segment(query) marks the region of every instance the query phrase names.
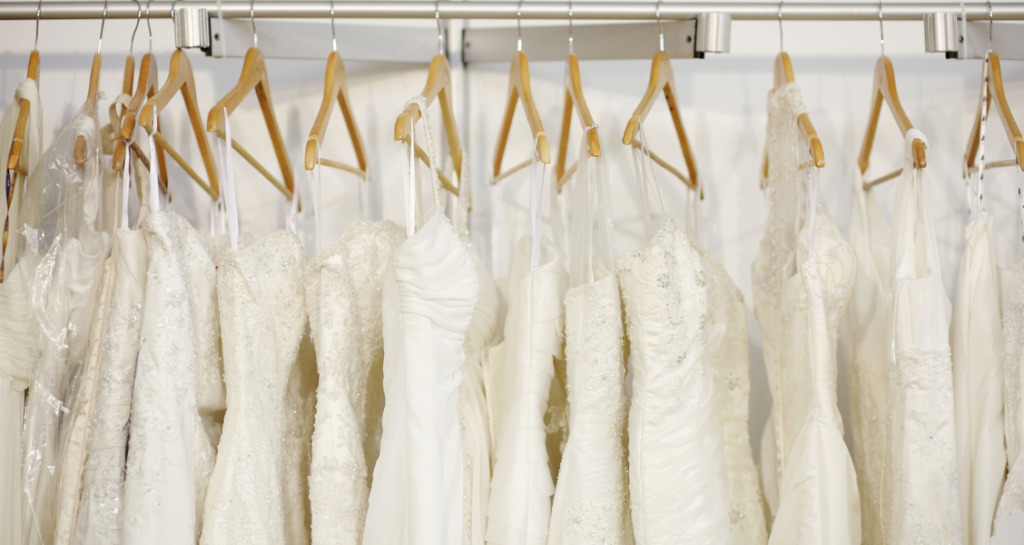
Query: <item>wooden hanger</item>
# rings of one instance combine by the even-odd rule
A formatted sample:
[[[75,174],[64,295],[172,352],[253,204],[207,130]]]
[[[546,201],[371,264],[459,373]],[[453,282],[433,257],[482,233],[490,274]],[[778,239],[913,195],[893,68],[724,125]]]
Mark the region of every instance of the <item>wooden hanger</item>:
[[[264,57],[258,48],[252,47],[247,51],[238,84],[210,109],[207,120],[207,131],[216,133],[224,139],[225,110],[229,116],[251,92],[255,90],[281,172],[284,182],[279,181],[248,152],[232,138],[231,146],[290,200],[294,191],[294,180],[287,152],[274,111]]]
[[[112,168],[116,171],[122,171],[127,144],[132,139],[135,129],[137,115],[147,99],[155,94],[158,89],[158,70],[155,56],[151,53],[146,53],[140,63],[138,83],[127,108],[121,116],[120,136],[115,147],[112,162]],[[158,181],[162,191],[166,192],[168,180],[163,146],[161,142],[162,136],[158,140],[156,149],[158,172]],[[131,148],[140,158],[146,156],[134,141]],[[160,124],[158,119],[156,132],[160,133]]]
[[[548,140],[543,128],[541,120],[532,96],[528,59],[525,53],[517,51],[513,57],[511,64],[508,93],[505,112],[500,131],[494,158],[492,186],[509,174],[530,164],[532,159],[515,166],[506,173],[502,173],[501,168],[503,157],[508,140],[517,102],[521,102],[529,125],[536,144],[536,150],[541,161],[548,165],[551,161]]]
[[[462,179],[462,165],[463,149],[459,141],[457,127],[452,104],[452,82],[449,64],[446,55],[438,53],[432,59],[429,67],[427,82],[421,93],[428,107],[435,98],[439,99],[446,138],[451,159],[460,184]],[[419,106],[410,102],[396,120],[394,132],[396,141],[409,141],[411,136],[410,132],[422,115]],[[441,184],[452,194],[458,195],[460,189],[435,165]],[[429,165],[429,158],[417,143],[415,152],[417,157]]]
[[[336,51],[332,51],[327,60],[324,94],[320,108],[307,141],[305,152],[305,170],[312,170],[318,162],[323,165],[348,171],[362,178],[366,175],[366,162],[362,139],[356,125],[348,95],[347,77],[341,57]],[[333,110],[332,106],[335,99],[341,109],[357,160],[358,168],[349,165],[319,157],[318,150],[322,146],[329,119]]]
[[[563,186],[575,170],[576,163],[567,173],[565,167],[573,110],[577,114],[583,127],[587,131],[588,147],[590,157],[601,157],[601,151],[597,128],[583,96],[578,60],[577,56],[570,52],[568,58],[564,81],[565,97],[557,158],[555,166],[555,175],[557,182],[557,191],[561,192]]]
[[[87,97],[87,102],[95,100],[98,90],[99,77],[102,63],[102,54],[96,53],[93,58],[90,75]],[[86,147],[87,143],[84,136],[80,135],[76,138],[74,152],[75,164],[80,167],[85,164],[86,156]]]
[[[692,189],[697,190],[697,169],[678,109],[677,95],[674,76],[669,57],[664,51],[658,51],[653,58],[649,85],[641,102],[634,112],[627,124],[623,139],[624,144],[639,147],[640,144],[636,137],[640,123],[644,120],[652,108],[659,91],[664,93],[675,130],[679,140],[689,175],[688,179],[677,170],[669,170]],[[656,158],[652,152],[651,157]]]
[[[994,98],[995,111],[997,110],[1005,132],[1014,149],[1014,160],[986,162],[986,169],[1015,165],[1024,170],[1024,138],[1014,119],[1004,92],[999,57],[994,51],[988,51],[987,55],[990,66],[990,73],[988,81],[988,102],[991,106]],[[969,171],[965,175],[976,169],[976,160],[980,142],[981,102],[979,97],[979,104],[968,142],[968,147],[964,158],[966,167]],[[992,110],[990,106],[987,114],[990,120]]]
[[[21,99],[19,114],[15,127],[13,139],[7,163],[7,169],[14,170],[21,174],[27,174],[28,165],[24,169],[20,165],[29,116],[30,102],[26,99]],[[30,54],[27,73],[27,77],[35,81],[38,86],[39,58],[38,50],[33,50]]]
[[[809,148],[816,168],[822,168],[826,165],[822,144],[808,115],[805,111],[798,116],[797,123],[802,140]],[[776,57],[774,65],[774,81],[773,92],[788,83],[796,82],[793,68],[788,53],[782,51]],[[763,164],[763,178],[761,182],[761,189],[765,187],[769,167],[767,149],[765,149]],[[806,168],[806,162],[802,162],[797,168]]]
[[[870,156],[883,102],[887,105],[894,117],[898,127],[904,136],[913,126],[903,108],[898,96],[892,64],[887,56],[881,55],[876,64],[872,88],[872,109],[861,150],[858,159],[858,163],[861,173],[865,173],[869,165]],[[916,168],[924,168],[927,164],[925,147],[923,142],[919,139],[915,139],[912,145]],[[902,168],[876,180],[863,183],[866,190],[875,185],[896,177],[902,172]]]
[[[187,56],[181,48],[172,52],[167,79],[163,87],[150,97],[139,113],[138,122],[147,132],[153,132],[155,117],[159,115],[174,96],[180,93],[185,103],[186,109],[207,174],[210,183],[205,182],[180,155],[170,146],[162,135],[153,134],[156,140],[213,200],[218,200],[219,188],[216,166],[211,148],[203,128],[202,118],[196,100],[196,91],[193,71]]]

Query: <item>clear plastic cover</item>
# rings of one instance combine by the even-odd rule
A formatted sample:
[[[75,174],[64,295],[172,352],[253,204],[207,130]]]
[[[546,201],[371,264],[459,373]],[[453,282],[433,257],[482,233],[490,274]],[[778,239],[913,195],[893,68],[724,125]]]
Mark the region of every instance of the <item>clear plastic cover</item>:
[[[79,110],[43,156],[27,180],[18,227],[12,231],[21,250],[18,269],[27,283],[31,309],[30,320],[34,336],[35,356],[25,412],[23,479],[25,498],[25,543],[51,543],[54,524],[57,471],[62,453],[60,434],[61,423],[73,401],[77,375],[86,355],[96,291],[112,240],[104,206],[104,180],[101,164],[101,143],[95,101],[90,101]],[[75,162],[75,143],[80,135],[86,142],[86,162],[80,166]]]

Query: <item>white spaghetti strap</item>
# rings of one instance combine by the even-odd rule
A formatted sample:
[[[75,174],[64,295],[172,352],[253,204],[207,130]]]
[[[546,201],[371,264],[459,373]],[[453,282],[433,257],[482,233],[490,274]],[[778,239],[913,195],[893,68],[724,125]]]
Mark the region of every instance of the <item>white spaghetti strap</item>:
[[[298,208],[299,196],[300,194],[298,185],[294,185],[292,192],[292,196],[289,205],[289,211],[286,220],[286,224],[289,230],[297,235]]]
[[[155,128],[153,132],[148,133],[150,157],[149,166],[149,186],[148,199],[151,212],[155,213],[161,210],[160,203],[160,194],[158,176],[153,169],[154,165],[157,161],[156,145],[154,136]],[[156,119],[156,108],[153,104],[153,118]]]
[[[416,230],[416,212],[419,206],[419,201],[417,187],[417,161],[415,153],[415,125],[411,125],[409,132],[410,137],[407,145],[407,157],[409,173],[405,183],[406,195],[406,221],[407,236],[412,236]],[[432,182],[432,189],[434,209],[432,213],[443,213],[443,203],[441,199],[441,192],[440,181],[437,175],[436,158],[432,135],[432,128],[425,98],[421,94],[409,100],[405,105],[416,104],[419,108],[422,116],[428,159],[428,165]]]
[[[814,163],[813,154],[808,146],[807,153],[807,187],[808,209],[808,256],[814,256],[816,231],[817,227],[818,195],[818,170]]]
[[[321,174],[322,168],[319,161],[320,153],[319,141],[316,141],[316,152],[318,160],[316,167],[310,174],[311,178],[311,192],[314,216],[316,253],[319,254],[322,246],[322,230],[321,220],[322,213],[321,208],[322,204],[321,201],[322,195]]]
[[[129,223],[128,206],[129,201],[130,181],[131,154],[130,143],[127,143],[122,168],[121,193],[121,213],[118,227],[123,228],[128,227]]]
[[[230,144],[232,138],[228,110],[224,107],[224,125],[225,133],[224,138],[219,140],[224,160],[225,180],[223,191],[228,233],[232,250],[237,250],[239,226],[236,195],[236,190]]]
[[[983,79],[981,91],[981,113],[979,131],[978,164],[978,182],[976,199],[969,199],[969,205],[972,211],[979,212],[985,210],[984,195],[985,161],[986,131],[987,127],[988,107],[988,86],[990,74],[990,69],[989,50],[986,54],[983,63]]]
[[[539,160],[539,154],[536,150],[537,146],[535,141],[533,161],[531,165],[530,196],[531,238],[532,245],[531,260],[531,270],[535,270],[539,266],[543,220],[543,195],[545,172],[546,165]],[[551,211],[554,213],[554,206]]]
[[[640,189],[641,205],[641,213],[643,217],[648,242],[653,236],[650,219],[650,212],[648,200],[648,190],[652,190],[658,204],[662,217],[666,216],[664,204],[661,195],[651,157],[647,145],[642,123],[638,121],[638,135],[640,142],[639,148],[632,147],[634,171]]]

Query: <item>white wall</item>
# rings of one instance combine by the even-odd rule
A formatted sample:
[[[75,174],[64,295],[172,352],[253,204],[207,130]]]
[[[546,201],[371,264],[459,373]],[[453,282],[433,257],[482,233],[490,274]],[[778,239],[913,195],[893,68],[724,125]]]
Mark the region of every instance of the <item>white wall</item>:
[[[674,62],[684,122],[689,133],[708,196],[702,205],[700,241],[722,262],[751,305],[749,269],[764,227],[767,205],[758,188],[758,173],[764,141],[766,96],[772,80],[772,59],[778,48],[778,25],[773,22],[734,22],[731,54]],[[930,140],[927,174],[928,201],[940,246],[943,279],[952,297],[962,245],[960,233],[966,216],[960,166],[979,91],[981,61],[954,61],[923,53],[923,27],[917,22],[886,22],[886,51],[893,58],[900,96],[909,116]],[[821,172],[822,196],[844,230],[848,222],[851,175],[866,124],[873,67],[879,52],[878,24],[869,22],[786,22],[785,38],[808,109],[825,148],[827,165]],[[404,163],[401,145],[392,140],[392,123],[406,101],[422,88],[426,67],[348,62],[351,97],[368,150],[373,180],[367,189],[368,217],[403,221],[402,178]],[[647,86],[649,61],[584,61],[580,64],[587,101],[598,124],[612,191],[619,252],[635,251],[645,244],[629,152],[620,142],[624,126]],[[84,100],[99,21],[42,21],[40,40],[44,139],[48,144]],[[491,205],[487,177],[505,99],[508,64],[473,65],[468,72],[468,119],[459,119],[466,132],[474,189],[473,236],[481,255],[488,256]],[[302,168],[303,148],[322,93],[324,61],[268,61],[273,97],[306,208],[299,225],[310,252],[314,242],[308,180]],[[236,156],[242,228],[257,235],[283,226],[287,205],[271,186]],[[989,205],[996,213],[996,237],[1001,264],[1020,257],[1013,170],[1004,169],[990,173]],[[22,78],[33,38],[34,21],[0,22],[0,106],[5,108]],[[324,243],[332,242],[360,213],[357,183],[350,175],[324,170]],[[190,52],[201,108],[208,108],[235,84],[242,59],[212,59]],[[531,63],[534,95],[554,148],[560,123],[562,62]],[[101,88],[108,98],[118,92],[133,21],[113,20],[107,22]],[[752,391],[750,436],[756,450],[770,404],[756,323],[749,312]],[[274,171],[273,155],[255,99],[251,98],[231,117],[235,137]],[[208,199],[171,163],[172,208],[208,230]],[[651,147],[676,165],[683,164],[663,100],[659,102],[644,125]],[[901,165],[902,141],[890,115],[884,113],[873,153],[873,173],[884,173]],[[164,115],[166,135],[198,169],[202,167],[179,100]],[[1010,103],[1024,119],[1024,62],[1003,61],[1003,75]],[[323,156],[354,162],[339,114],[335,112]],[[520,110],[514,125],[505,165],[527,158],[532,143]],[[153,20],[154,50],[164,71],[173,46],[171,22]],[[682,218],[684,190],[679,182],[658,173],[668,213]],[[518,187],[509,210],[519,210],[516,221],[525,221],[526,183],[523,176],[506,181]],[[1005,138],[999,133],[988,139],[990,159],[1012,157]],[[841,369],[839,387],[844,415],[848,414],[845,371]],[[145,21],[136,40],[136,55],[147,51]],[[879,190],[884,207],[891,201],[892,185]],[[577,150],[579,126],[573,128],[571,155]],[[492,27],[503,23],[482,21],[471,24]],[[658,41],[651,36],[652,55]]]

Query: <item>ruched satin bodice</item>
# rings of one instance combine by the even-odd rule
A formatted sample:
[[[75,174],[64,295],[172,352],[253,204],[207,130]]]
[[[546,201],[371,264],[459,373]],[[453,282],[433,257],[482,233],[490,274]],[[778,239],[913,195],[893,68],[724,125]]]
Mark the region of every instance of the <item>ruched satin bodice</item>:
[[[463,342],[476,305],[479,288],[476,273],[467,250],[443,215],[435,213],[422,227],[395,250],[383,280],[384,389],[385,399],[380,455],[375,465],[363,543],[448,545],[462,541],[462,443],[459,425],[458,398],[464,357]]]

